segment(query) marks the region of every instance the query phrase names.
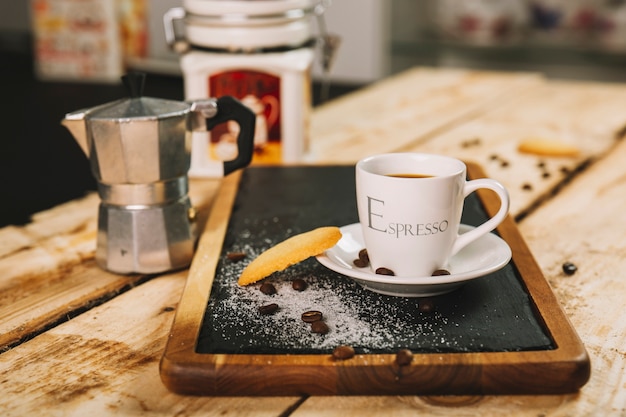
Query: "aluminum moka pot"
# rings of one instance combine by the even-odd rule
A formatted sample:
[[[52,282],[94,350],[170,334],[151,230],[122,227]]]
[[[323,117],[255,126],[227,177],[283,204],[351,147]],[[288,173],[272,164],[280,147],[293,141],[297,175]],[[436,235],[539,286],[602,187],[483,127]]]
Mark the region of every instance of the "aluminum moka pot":
[[[254,142],[255,114],[238,100],[228,96],[185,102],[146,97],[142,97],[145,76],[141,74],[130,74],[122,78],[130,93],[130,97],[91,108],[68,113],[62,123],[73,135],[89,159],[92,172],[96,179],[101,202],[99,207],[96,261],[102,268],[117,273],[157,273],[186,267],[191,263],[196,239],[195,214],[188,196],[188,173],[191,157],[191,131],[209,131],[217,124],[232,120],[240,125],[237,141],[238,156],[232,161],[214,161],[213,176],[223,176],[248,165],[252,158]]]

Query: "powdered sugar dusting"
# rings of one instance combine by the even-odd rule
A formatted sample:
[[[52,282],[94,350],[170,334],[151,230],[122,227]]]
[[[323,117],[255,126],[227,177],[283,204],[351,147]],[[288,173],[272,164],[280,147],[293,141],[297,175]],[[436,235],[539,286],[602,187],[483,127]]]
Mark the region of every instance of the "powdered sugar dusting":
[[[328,352],[343,344],[351,345],[361,352],[377,352],[400,348],[416,348],[422,339],[431,338],[438,332],[433,324],[446,325],[450,320],[437,312],[426,314],[418,310],[420,300],[384,296],[367,291],[351,280],[325,268],[312,258],[274,274],[262,281],[272,283],[277,289],[277,294],[267,295],[258,290],[261,282],[244,287],[238,285],[237,280],[245,266],[262,252],[290,235],[291,230],[285,230],[285,235],[277,238],[252,233],[248,227],[263,231],[263,225],[253,224],[254,220],[246,220],[246,226],[224,252],[220,261],[205,320],[202,338],[210,351],[262,353],[303,353]],[[310,310],[321,311],[330,330],[322,335],[311,332],[311,325],[302,321],[301,314]],[[271,315],[261,315],[258,307],[272,303],[279,305],[279,310]],[[228,261],[227,252],[243,252],[247,254],[246,260],[238,262]],[[292,288],[292,281],[297,278],[303,279],[309,286],[303,291],[297,291]],[[449,346],[456,343],[450,338],[442,339],[440,334],[437,342]],[[262,247],[249,241],[255,234],[254,242],[264,242]]]

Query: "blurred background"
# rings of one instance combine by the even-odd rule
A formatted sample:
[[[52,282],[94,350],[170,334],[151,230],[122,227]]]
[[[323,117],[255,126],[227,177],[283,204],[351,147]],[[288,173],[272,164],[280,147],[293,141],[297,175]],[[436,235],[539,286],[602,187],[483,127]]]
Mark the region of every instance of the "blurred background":
[[[165,40],[163,14],[171,8],[181,6],[183,0],[38,0],[22,1],[0,0],[0,88],[4,102],[0,116],[0,178],[3,184],[0,199],[0,226],[27,223],[32,214],[96,189],[87,160],[69,133],[58,123],[67,112],[103,103],[126,96],[118,77],[131,68],[149,73],[145,95],[180,100],[184,99],[179,55],[170,50]],[[331,99],[413,66],[453,67],[510,71],[537,71],[551,78],[613,82],[626,82],[626,0],[334,0],[324,14],[327,30],[342,39],[329,76]],[[321,104],[322,67],[317,59],[313,69],[313,105]]]

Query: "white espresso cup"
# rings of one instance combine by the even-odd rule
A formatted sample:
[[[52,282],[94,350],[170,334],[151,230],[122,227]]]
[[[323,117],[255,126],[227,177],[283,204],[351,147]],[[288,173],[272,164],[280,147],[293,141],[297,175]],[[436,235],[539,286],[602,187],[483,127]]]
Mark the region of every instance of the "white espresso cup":
[[[509,211],[509,198],[507,190],[498,181],[491,179],[479,179],[466,181],[466,165],[458,159],[439,155],[416,153],[391,153],[371,156],[363,159],[356,164],[356,193],[359,219],[372,271],[382,268],[392,271],[395,276],[410,277],[431,276],[435,270],[447,268],[451,258],[465,246],[493,230],[503,221]],[[463,234],[458,234],[465,197],[480,188],[492,189],[500,198],[501,206],[498,212],[483,224]]]

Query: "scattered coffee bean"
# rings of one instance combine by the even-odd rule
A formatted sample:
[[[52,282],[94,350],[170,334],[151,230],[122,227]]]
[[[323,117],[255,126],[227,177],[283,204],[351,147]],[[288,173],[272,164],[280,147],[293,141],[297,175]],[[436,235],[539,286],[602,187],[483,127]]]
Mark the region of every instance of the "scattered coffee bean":
[[[550,177],[551,175],[550,173],[546,171],[547,172],[543,172],[542,174],[542,178],[546,179]]]
[[[355,266],[359,268],[363,268],[368,266],[369,262],[359,258],[360,259],[355,259],[353,262],[354,266]]]
[[[524,183],[522,186],[522,190],[527,191],[531,191],[533,187],[532,186],[530,183]]]
[[[367,249],[361,249],[358,254],[358,259],[353,260],[353,264],[357,267],[361,268],[365,267],[369,265],[369,257],[367,251]]]
[[[277,310],[278,312],[279,307],[277,304],[273,303],[272,304],[264,305],[259,307],[258,309],[261,315],[269,315],[274,314]]]
[[[326,324],[326,323],[320,320],[311,323],[311,331],[314,333],[321,334],[325,334],[329,332],[329,328]]]
[[[381,267],[376,269],[375,273],[380,275],[395,276],[395,273],[391,270],[387,268]]]
[[[311,323],[322,320],[323,316],[322,312],[313,310],[309,311],[307,311],[303,313],[302,312],[301,318],[304,322]]]
[[[272,295],[277,293],[276,289],[274,285],[270,283],[264,282],[266,283],[261,284],[260,288],[259,288],[262,293],[268,295]]]
[[[242,260],[247,256],[245,253],[241,252],[228,252],[226,256],[230,261],[237,262]]]
[[[502,168],[505,168],[509,166],[510,164],[510,162],[502,158],[498,155],[497,154],[493,154],[489,156],[489,159],[493,161],[499,161]]]
[[[400,349],[396,354],[395,360],[397,365],[400,366],[405,366],[410,365],[413,359],[413,354],[410,350],[406,349]]]
[[[570,173],[570,169],[568,167],[564,166],[563,165],[560,169],[560,172],[565,175],[569,174]]]
[[[464,141],[461,143],[461,147],[466,148],[474,146],[479,146],[481,143],[481,139],[479,138],[473,138]]]
[[[342,345],[337,347],[333,350],[332,357],[335,359],[340,360],[344,360],[349,359],[355,356],[355,352],[353,347],[346,345]]]
[[[545,168],[546,166],[546,162],[544,161],[540,161],[537,163],[537,167],[541,168]]]
[[[423,299],[419,301],[418,305],[418,309],[420,312],[427,313],[434,311],[435,307],[435,305],[433,301],[429,299]]]
[[[452,274],[447,270],[443,269],[438,269],[434,271],[431,276],[441,276],[448,275]]]
[[[303,279],[297,278],[298,279],[294,279],[292,283],[292,288],[297,291],[304,291],[308,286],[308,284]]]
[[[565,262],[562,266],[562,268],[563,272],[567,275],[573,275],[577,270],[578,269],[576,265],[570,262]]]

